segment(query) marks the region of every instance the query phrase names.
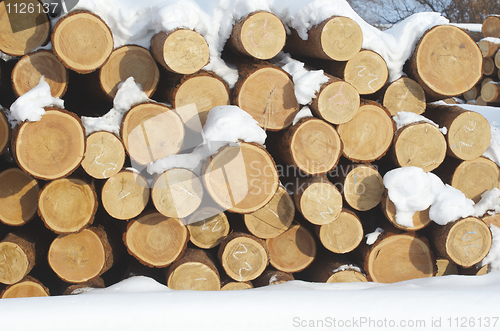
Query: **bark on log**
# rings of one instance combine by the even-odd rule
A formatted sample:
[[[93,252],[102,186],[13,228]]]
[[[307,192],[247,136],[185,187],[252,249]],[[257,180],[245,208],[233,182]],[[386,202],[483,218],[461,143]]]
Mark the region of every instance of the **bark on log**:
[[[81,74],[92,72],[101,67],[109,57],[114,48],[113,36],[111,30],[100,17],[92,13],[84,11],[74,11],[60,19],[53,29],[52,40],[53,50],[55,54],[66,67]],[[85,27],[83,30],[81,26]]]
[[[300,120],[293,126],[274,135],[270,135],[268,141],[268,149],[278,163],[282,163],[295,166],[308,175],[316,175],[325,174],[336,166],[340,158],[342,151],[342,142],[335,128],[330,124],[322,120],[309,117]]]
[[[68,86],[69,74],[67,69],[51,51],[44,50],[40,50],[25,55],[16,64],[12,72],[12,85],[16,96],[21,96],[33,88],[38,85],[41,76],[43,75],[50,88],[52,97],[62,97],[66,91]]]
[[[295,280],[294,276],[290,273],[285,272],[277,270],[272,270],[268,269],[263,272],[258,278],[253,281],[253,284],[255,288],[273,285],[276,285]]]
[[[483,61],[483,65],[482,70],[483,76],[493,76],[496,80],[498,69],[495,65],[494,60],[491,58],[484,58]]]
[[[442,258],[438,258],[436,261],[437,272],[435,276],[457,275],[459,275],[457,266],[454,263],[447,259]]]
[[[70,283],[82,283],[101,275],[112,267],[114,260],[114,253],[109,241],[107,234],[102,226],[85,229],[77,233],[59,235],[50,246],[48,254],[48,262],[53,271],[63,280]]]
[[[488,103],[500,103],[500,82],[490,82],[486,84],[481,88],[481,96],[484,101]]]
[[[260,238],[267,239],[273,238],[278,236],[290,228],[294,219],[295,213],[295,206],[293,200],[284,187],[280,185],[277,191],[271,200],[263,207],[255,212],[244,215],[244,221],[246,226],[250,233]]]
[[[295,55],[299,55],[329,60],[342,61],[347,61],[353,58],[361,49],[363,41],[363,35],[360,26],[351,18],[339,16],[333,16],[310,28],[307,35],[307,40],[303,40],[298,34],[296,30],[292,30],[287,40],[285,51]]]
[[[499,69],[500,69],[500,50],[498,51],[497,52],[494,57],[495,66]]]
[[[93,133],[86,138],[86,150],[81,165],[87,174],[96,179],[107,179],[117,174],[123,167],[125,160],[125,150],[122,142],[115,134],[104,131],[99,131]]]
[[[415,81],[407,77],[402,77],[397,80],[389,84],[383,93],[382,104],[390,113],[392,117],[398,114],[396,113],[401,111],[412,112],[418,114],[422,114],[426,108],[426,102],[425,93],[422,87]]]
[[[110,55],[108,59],[99,71],[99,77],[100,85],[105,94],[111,99],[115,97],[120,83],[130,77],[134,78],[135,82],[141,85],[142,89],[148,97],[152,96],[156,89],[160,76],[159,70],[150,52],[146,49],[137,45],[125,45],[114,50]]]
[[[0,186],[2,189],[0,192],[0,221],[10,226],[22,226],[32,219],[35,215],[38,208],[38,202],[39,186],[37,180],[21,170],[17,168],[10,168],[0,173]]]
[[[293,197],[296,207],[308,221],[313,224],[320,225],[327,224],[337,219],[341,213],[343,204],[341,194],[335,185],[330,182],[326,176],[322,175],[321,176],[305,177],[298,177],[294,178],[293,186]]]
[[[448,145],[447,154],[452,157],[464,160],[469,160],[474,159],[482,155],[489,146],[491,137],[491,131],[489,123],[483,116],[478,113],[466,110],[458,106],[450,106],[429,104],[424,115],[436,123],[441,127],[446,127],[448,131],[446,137]]]
[[[187,221],[187,226],[190,236],[190,241],[196,246],[203,249],[210,249],[215,247],[220,244],[225,237],[229,234],[230,228],[230,224],[226,215],[223,211],[217,208],[207,206],[197,210],[191,215]]]
[[[13,233],[9,233],[0,243],[0,256],[2,256],[2,260],[0,263],[0,283],[7,284],[7,285],[14,284],[25,278],[35,265],[36,255],[35,248],[36,250],[35,242],[27,237]]]
[[[379,159],[386,154],[392,142],[395,129],[395,125],[391,118],[387,109],[381,105],[372,101],[363,100],[361,104],[360,108],[356,116],[350,122],[338,125],[337,130],[343,142],[343,155],[347,158],[355,162],[372,162]]]
[[[264,60],[270,59],[277,55],[283,48],[287,37],[285,27],[279,18],[270,12],[258,11],[249,14],[236,21],[233,27],[231,35],[228,41],[232,49],[241,54]]]
[[[22,56],[32,51],[36,48],[45,44],[49,40],[50,34],[50,24],[48,15],[45,13],[41,13],[36,10],[32,13],[14,13],[14,8],[10,8],[12,14],[8,14],[6,2],[2,1],[0,4],[0,51],[11,56]],[[33,5],[35,9],[42,4],[37,0],[29,0],[24,2],[26,6]],[[13,18],[11,23],[10,18]],[[15,32],[12,31],[14,27]]]
[[[219,273],[211,257],[204,250],[187,248],[181,258],[172,264],[165,272],[168,287],[175,290],[191,290],[214,291],[220,290],[221,286]]]
[[[350,84],[336,77],[326,74],[325,74],[329,79],[329,81],[323,84],[315,97],[309,107],[314,115],[332,124],[341,124],[350,121],[358,112],[360,104],[360,97],[358,91]]]
[[[472,266],[481,261],[488,253],[491,247],[492,241],[492,237],[491,232],[487,225],[479,219],[474,217],[467,217],[448,224],[444,226],[432,226],[430,239],[433,244],[436,254],[444,257],[452,261],[458,265],[467,268]]]
[[[237,281],[241,282],[254,280],[263,273],[269,262],[269,253],[265,241],[254,236],[239,232],[234,232],[226,237],[221,244],[218,251],[218,258],[223,268],[228,276]]]
[[[487,17],[483,22],[481,31],[484,37],[489,37],[500,38],[500,17],[496,16],[497,15],[494,15]]]
[[[92,288],[105,288],[105,284],[102,278],[100,277],[96,277],[84,283],[70,285],[64,289],[62,295],[75,295],[83,293]]]
[[[214,201],[225,210],[237,213],[251,213],[261,208],[269,202],[275,194],[278,188],[279,184],[277,169],[273,159],[264,148],[259,145],[251,143],[242,143],[238,146],[228,146],[224,147],[215,155],[205,160],[202,169],[202,175],[205,187]]]
[[[295,116],[299,109],[299,105],[296,99],[294,91],[294,85],[291,76],[280,68],[265,62],[260,61],[253,63],[244,63],[238,66],[239,74],[239,78],[234,87],[232,93],[232,103],[249,113],[258,122],[260,126],[266,130],[277,131],[281,130],[291,125]]]
[[[62,178],[50,182],[41,190],[38,201],[38,213],[47,228],[59,234],[77,232],[86,227],[91,225],[98,208],[97,196],[93,185],[84,180],[75,177],[73,178]]]
[[[325,66],[324,70],[329,74],[343,79],[357,89],[360,95],[369,95],[377,92],[387,83],[389,73],[385,60],[378,54],[369,50],[362,50],[351,59],[346,62],[341,62],[331,61]]]
[[[365,274],[349,257],[328,255],[318,259],[306,270],[307,274],[306,276],[309,281],[322,283],[367,282],[367,278]]]
[[[174,168],[166,171],[157,177],[153,184],[151,191],[151,198],[156,209],[165,216],[176,218],[185,218],[197,210],[201,203],[203,198],[203,187],[200,179],[195,173],[190,170],[182,168]]]
[[[15,284],[8,286],[0,295],[0,299],[15,298],[43,297],[50,296],[49,289],[43,285],[40,281],[30,276],[27,276],[21,281]]]
[[[56,108],[46,107],[46,114],[42,116],[41,120],[36,122],[25,122],[17,126],[14,132],[11,145],[13,156],[20,168],[34,177],[45,180],[50,180],[68,176],[79,167],[85,152],[85,131],[78,116],[65,110]]]
[[[108,179],[102,188],[101,197],[103,206],[109,215],[120,220],[129,220],[139,215],[145,208],[149,200],[150,190],[147,182],[145,178],[131,170],[124,170],[113,176]]]
[[[12,133],[11,126],[5,114],[1,108],[0,109],[0,155],[4,154],[9,146],[11,141],[11,135]]]
[[[483,58],[492,58],[496,53],[500,47],[500,44],[495,43],[485,39],[483,39],[477,42],[478,46],[479,47],[482,54]]]
[[[121,136],[126,150],[132,161],[141,165],[145,165],[173,154],[179,152],[183,143],[185,132],[183,124],[179,116],[169,107],[161,104],[148,102],[134,106],[130,110],[123,118],[121,129]]]
[[[154,35],[151,40],[151,52],[154,58],[166,69],[172,72],[182,74],[193,74],[209,63],[209,48],[207,43],[203,36],[196,32],[188,29],[177,29],[177,30],[166,32],[160,32]]]
[[[386,217],[391,223],[392,225],[401,230],[408,231],[417,231],[429,225],[431,221],[429,217],[429,208],[423,211],[417,211],[413,216],[413,226],[409,227],[402,225],[396,222],[396,208],[394,204],[390,199],[387,193],[386,189],[382,198],[382,202],[381,207],[383,212]]]
[[[323,246],[330,251],[337,254],[344,254],[352,251],[359,246],[364,237],[364,233],[362,224],[356,213],[348,209],[344,208],[336,220],[327,224],[316,227],[316,233]]]
[[[124,242],[127,247],[129,253],[146,266],[162,268],[170,265],[175,261],[180,258],[186,249],[189,235],[188,230],[180,219],[166,217],[156,212],[142,214],[139,218],[128,223],[127,229],[123,237]]]
[[[422,168],[426,172],[434,170],[444,161],[447,150],[447,143],[444,135],[437,127],[429,123],[423,122],[417,122],[405,126],[396,131],[393,140],[389,154],[390,154],[394,163],[400,167],[413,166]]]
[[[316,243],[312,234],[303,226],[296,224],[286,231],[277,237],[265,240],[269,251],[270,263],[273,267],[280,271],[291,273],[299,272],[307,268],[312,263],[316,256]]]
[[[459,95],[469,90],[478,83],[482,75],[482,56],[478,46],[469,35],[457,27],[450,25],[439,25],[427,31],[420,40],[412,56],[407,63],[406,72],[408,76],[416,81],[422,86],[426,93],[427,102],[433,101]]]

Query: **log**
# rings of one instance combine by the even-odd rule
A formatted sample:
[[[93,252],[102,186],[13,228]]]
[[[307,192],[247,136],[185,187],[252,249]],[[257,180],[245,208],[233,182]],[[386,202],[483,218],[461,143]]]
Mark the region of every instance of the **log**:
[[[38,202],[39,186],[37,180],[33,178],[18,168],[11,168],[0,172],[0,186],[2,189],[0,192],[0,221],[10,226],[22,226],[32,219],[35,215],[38,208]]]
[[[251,143],[242,143],[238,146],[226,146],[220,149],[218,153],[205,160],[202,167],[202,175],[205,188],[216,203],[225,210],[237,213],[251,213],[263,207],[270,201],[277,191],[279,184],[277,169],[273,159],[264,148],[259,145]]]
[[[256,11],[245,16],[236,21],[234,25],[228,41],[231,48],[238,53],[244,55],[263,60],[267,60],[276,56],[283,48],[287,37],[285,27],[279,18],[275,15],[269,12],[261,11]]]
[[[273,285],[278,285],[286,282],[295,280],[294,276],[290,273],[285,272],[277,270],[268,269],[263,272],[258,278],[253,281],[253,284],[255,288]]]
[[[146,266],[162,268],[168,266],[181,257],[186,248],[189,234],[187,229],[183,222],[179,219],[166,217],[156,212],[150,212],[144,214],[128,223],[127,229],[123,237],[124,242],[127,247],[129,253]]]
[[[176,290],[191,290],[214,291],[220,290],[221,286],[219,273],[214,263],[208,253],[203,250],[187,248],[181,258],[172,264],[166,271],[167,286],[171,289]]]
[[[500,227],[500,216],[499,214],[495,214],[491,215],[486,214],[485,216],[480,219],[488,225],[488,226],[493,225],[497,227]]]
[[[457,266],[454,263],[447,259],[442,258],[438,258],[436,261],[437,272],[435,276],[457,275],[459,275]]]
[[[271,200],[262,208],[252,213],[244,214],[244,221],[247,228],[250,233],[257,237],[265,239],[275,238],[290,228],[294,219],[295,213],[295,206],[292,197],[289,195],[284,187],[280,185],[277,191]]]
[[[274,135],[269,135],[268,149],[278,163],[293,165],[308,175],[316,175],[325,174],[336,166],[340,158],[342,151],[342,142],[335,128],[330,124],[322,120],[309,117],[300,120],[294,125]]]
[[[325,175],[309,177],[295,177],[293,185],[293,197],[296,207],[301,213],[310,223],[318,225],[328,224],[338,218],[342,210],[343,203],[341,194],[335,185],[330,182]]]
[[[225,237],[229,234],[230,228],[230,224],[226,215],[224,212],[217,208],[208,206],[197,210],[192,214],[187,221],[187,227],[190,235],[189,238],[191,242],[196,246],[203,249],[210,249],[215,247],[220,244]]]
[[[482,87],[481,92],[481,96],[484,101],[488,103],[500,103],[500,82],[489,82]]]
[[[239,78],[234,87],[232,93],[232,104],[236,105],[250,114],[258,122],[260,126],[266,130],[277,131],[281,130],[291,125],[295,116],[299,109],[299,105],[295,97],[293,80],[290,75],[280,68],[265,62],[258,62],[254,63],[245,63],[238,66],[239,74]]]
[[[434,170],[444,161],[447,150],[447,144],[444,134],[435,126],[426,122],[417,122],[405,126],[396,131],[390,151],[393,162],[399,167],[413,166],[422,168],[426,172]]]
[[[45,44],[49,40],[50,34],[50,24],[48,15],[35,10],[33,13],[14,13],[14,8],[11,8],[11,13],[9,16],[6,6],[6,1],[0,2],[0,32],[0,51],[11,56],[22,56],[32,51],[36,48]],[[35,7],[40,5],[39,0],[29,0],[24,2],[28,7],[31,3]],[[9,18],[13,18],[11,23]],[[12,2],[11,7],[15,4]]]
[[[497,52],[494,57],[495,66],[499,69],[500,69],[500,50],[498,51]],[[500,71],[499,72],[500,74]]]
[[[112,267],[114,260],[114,253],[106,232],[102,226],[86,228],[77,233],[65,234],[61,234],[54,240],[50,246],[48,254],[48,262],[53,271],[64,281],[70,283],[83,283],[101,275]]]
[[[6,237],[0,242],[0,255],[2,259],[0,263],[0,283],[10,285],[19,282],[28,275],[35,265],[36,255],[36,246],[33,240],[24,236],[13,233],[8,233]]]
[[[486,77],[482,79],[481,82],[481,88],[486,84],[490,82],[494,82],[493,78],[489,77]]]
[[[500,38],[500,17],[499,17],[495,15],[491,15],[486,18],[483,22],[481,31],[484,37],[489,37]]]
[[[381,207],[383,212],[386,217],[391,223],[392,225],[401,230],[408,231],[417,231],[427,226],[432,222],[429,216],[429,208],[423,211],[417,211],[413,216],[413,227],[404,226],[396,222],[396,208],[394,204],[390,199],[387,193],[386,189],[382,198],[382,202]]]
[[[108,179],[102,189],[101,196],[102,204],[107,213],[114,218],[121,220],[129,220],[139,215],[145,208],[149,200],[150,190],[146,179],[139,174],[131,170],[123,170]]]
[[[63,291],[62,295],[75,295],[80,294],[86,292],[91,289],[98,288],[105,288],[105,284],[102,278],[100,277],[96,277],[86,282],[71,285],[66,287]]]
[[[11,135],[11,126],[4,112],[0,108],[0,155],[4,154],[9,146],[10,145]]]
[[[230,92],[226,83],[218,76],[212,72],[201,70],[194,74],[178,76],[172,75],[165,77],[164,81],[168,79],[168,84],[161,84],[157,92],[154,97],[161,101],[169,102],[179,115],[186,126],[190,129],[196,132],[200,132],[206,121],[209,111],[216,106],[230,105]]]
[[[481,92],[481,87],[480,85],[476,85],[471,89],[463,94],[463,98],[467,101],[474,101],[480,96]]]
[[[479,263],[469,268],[459,267],[459,275],[474,276],[479,276],[488,274],[492,269],[490,264],[487,264],[483,266]]]
[[[494,57],[494,56],[500,47],[500,44],[495,43],[490,41],[486,39],[483,39],[477,42],[477,43],[480,50],[482,54],[483,58],[490,58]]]
[[[387,227],[383,233],[379,236],[373,245],[368,245],[364,243],[361,247],[360,253],[363,259],[363,268],[368,274],[368,280],[383,283],[390,283],[419,278],[432,277],[436,271],[436,263],[434,255],[429,246],[427,239],[416,234],[416,232],[406,233],[401,233],[392,228]]]
[[[429,102],[450,97],[457,96],[469,90],[478,83],[482,76],[482,56],[478,46],[475,42],[468,34],[457,27],[450,25],[439,25],[428,30],[419,41],[412,56],[407,63],[406,74],[421,85],[426,93],[427,102]]]
[[[474,159],[482,155],[489,146],[491,137],[491,129],[489,123],[483,116],[478,113],[466,110],[458,106],[452,106],[428,104],[425,116],[437,123],[441,127],[447,127],[447,132],[446,139],[448,144],[447,155],[464,160],[469,160]]]
[[[142,165],[146,165],[150,163],[176,153],[180,151],[183,143],[185,132],[183,124],[179,116],[169,107],[162,104],[147,102],[133,107],[123,118],[121,129],[121,135],[125,149],[133,162]]]
[[[152,96],[156,89],[160,77],[160,73],[155,61],[148,50],[138,45],[125,45],[114,50],[110,55],[108,59],[99,71],[99,76],[100,86],[109,99],[113,99],[116,95],[117,90],[120,83],[130,77],[133,77],[136,83],[141,85],[142,89],[148,97]]]
[[[17,62],[12,72],[12,85],[16,96],[21,96],[33,88],[38,85],[41,76],[45,76],[45,81],[49,84],[52,97],[62,97],[65,93],[68,86],[69,74],[67,69],[51,51],[44,50],[40,50],[25,55]]]
[[[44,180],[51,180],[64,177],[69,175],[78,168],[83,158],[85,151],[85,131],[78,116],[68,111],[56,108],[46,107],[46,114],[42,116],[41,120],[36,122],[25,122],[17,126],[13,134],[11,147],[13,156],[20,168],[32,176]]]
[[[388,69],[385,61],[378,53],[368,50],[362,50],[352,58],[346,62],[341,62],[331,61],[325,66],[324,70],[329,74],[341,78],[356,88],[356,89],[360,95],[370,95],[380,90],[386,83],[388,79]]]
[[[164,216],[178,218],[185,218],[197,210],[201,203],[203,198],[203,187],[200,179],[195,173],[190,170],[182,168],[174,168],[166,171],[157,177],[152,186],[151,193],[151,198],[156,209]]]
[[[422,87],[415,81],[407,77],[402,77],[397,80],[389,84],[383,93],[382,104],[390,112],[391,116],[397,115],[397,113],[402,111],[411,112],[418,114],[422,114],[426,108],[426,102],[425,93]]]
[[[491,231],[487,225],[479,219],[474,217],[468,217],[449,223],[444,226],[432,226],[430,239],[434,247],[436,254],[450,260],[459,266],[467,268],[472,266],[481,261],[488,253],[491,247],[492,241]]]
[[[218,251],[218,258],[226,274],[233,279],[240,282],[251,281],[255,279],[263,273],[269,262],[269,253],[265,241],[251,235],[239,232],[233,232],[222,241]]]
[[[97,196],[93,185],[84,180],[75,177],[73,178],[63,178],[51,181],[40,191],[38,202],[38,213],[47,228],[58,234],[77,232],[84,228],[92,224],[98,207]]]
[[[233,281],[229,278],[229,276],[227,280],[221,280],[221,291],[232,290],[242,290],[254,288],[253,284],[249,281],[245,282],[237,282]]]
[[[21,281],[15,284],[8,286],[0,295],[0,299],[15,298],[42,297],[47,297],[51,295],[48,288],[44,286],[41,282],[31,276],[27,276]]]
[[[362,224],[356,213],[346,208],[344,208],[337,219],[335,221],[316,227],[316,233],[323,246],[330,251],[337,254],[344,254],[353,251],[360,244],[364,237],[364,233]]]
[[[319,91],[309,107],[314,115],[332,124],[341,124],[349,121],[358,113],[360,102],[360,96],[356,89],[350,84],[340,79],[330,75],[324,74],[330,79],[321,86]]]
[[[92,13],[84,11],[74,11],[59,20],[53,29],[52,38],[53,51],[59,59],[67,68],[82,74],[90,73],[101,67],[109,57],[114,47],[113,35],[110,29],[100,17]]]
[[[280,271],[291,273],[299,272],[307,268],[312,263],[316,256],[316,243],[312,234],[303,226],[296,224],[286,231],[277,237],[265,240],[269,251],[270,263],[273,267]]]
[[[321,258],[313,262],[313,263],[307,270],[307,278],[309,281],[323,283],[368,282],[366,275],[350,258],[342,256],[336,256],[328,255]]]
[[[493,59],[491,58],[484,58],[483,60],[483,64],[482,71],[484,76],[493,76],[495,79],[497,76],[498,68],[496,67]]]
[[[292,54],[329,60],[342,61],[347,61],[353,58],[361,49],[363,41],[363,34],[361,29],[357,22],[350,18],[339,16],[333,16],[310,28],[306,40],[304,40],[298,35],[297,31],[292,29],[288,37],[286,44],[285,51]]]
[[[475,100],[475,104],[479,106],[486,106],[488,105],[486,101],[483,100],[481,96],[480,96]]]
[[[177,30],[166,32],[160,32],[154,35],[151,40],[151,52],[154,58],[166,69],[172,72],[182,74],[193,74],[209,63],[209,48],[207,43],[203,36],[196,32],[188,29],[177,29]]]
[[[123,167],[125,160],[125,150],[122,142],[115,134],[104,131],[100,131],[90,134],[86,139],[86,150],[81,165],[87,174],[96,179],[107,179],[117,174]]]
[[[351,121],[338,126],[337,130],[343,142],[343,155],[347,158],[355,162],[361,162],[368,163],[379,159],[386,154],[392,142],[395,129],[395,125],[391,118],[387,109],[381,105],[372,101],[364,101],[361,104],[359,111]]]

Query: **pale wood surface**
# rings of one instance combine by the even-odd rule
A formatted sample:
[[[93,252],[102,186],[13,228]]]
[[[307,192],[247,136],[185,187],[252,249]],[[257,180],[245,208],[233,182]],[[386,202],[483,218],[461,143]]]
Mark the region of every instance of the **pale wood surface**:
[[[176,290],[190,290],[213,291],[218,291],[221,287],[220,277],[216,267],[213,261],[204,250],[188,248],[179,260],[173,263],[168,269],[166,273],[167,285],[170,288]]]
[[[0,190],[0,221],[11,226],[19,226],[23,225],[29,221],[35,216],[38,206],[38,202],[39,186],[37,181],[28,174],[17,168],[10,168],[0,173],[0,186],[3,190]]]
[[[212,207],[204,207],[194,212],[187,220],[187,226],[190,236],[190,241],[196,246],[203,249],[210,249],[220,244],[224,238],[224,237],[228,235],[230,230],[230,225],[227,217],[225,213],[219,209]]]
[[[82,168],[92,177],[98,179],[106,179],[111,177],[118,173],[123,167],[126,155],[123,144],[119,138],[112,133],[104,131],[99,131],[93,133],[86,138],[86,149],[84,157],[81,164]]]
[[[361,221],[353,211],[344,208],[337,219],[334,221],[316,228],[316,233],[323,246],[330,251],[339,254],[344,254],[353,251],[360,244],[364,237],[364,232]]]
[[[22,280],[32,269],[35,265],[36,254],[35,247],[35,242],[30,239],[10,232],[0,243],[0,255],[2,259],[0,263],[0,283],[7,284],[14,284]]]
[[[422,114],[426,108],[426,102],[425,93],[422,87],[415,81],[407,77],[403,77],[391,83],[387,88],[384,93],[382,104],[386,107],[392,116],[397,115],[397,112],[403,111],[416,113],[417,114]]]

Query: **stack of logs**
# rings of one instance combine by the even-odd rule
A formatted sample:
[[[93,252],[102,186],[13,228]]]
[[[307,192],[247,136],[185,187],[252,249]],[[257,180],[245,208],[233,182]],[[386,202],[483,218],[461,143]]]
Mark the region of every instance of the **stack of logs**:
[[[1,104],[6,107],[37,84],[43,74],[54,96],[64,97],[67,110],[48,108],[39,122],[24,122],[11,130],[6,117],[0,114],[1,161],[0,184],[0,283],[4,284],[2,298],[82,292],[85,287],[105,287],[134,275],[148,275],[174,289],[218,290],[245,289],[298,279],[319,282],[389,282],[454,273],[478,274],[477,266],[490,250],[492,238],[488,223],[500,224],[496,216],[462,219],[440,227],[430,221],[428,210],[414,214],[414,227],[405,227],[395,222],[395,207],[386,194],[382,179],[387,170],[413,165],[438,174],[446,182],[477,202],[483,192],[499,186],[500,170],[495,163],[481,156],[490,143],[490,124],[479,114],[454,106],[437,106],[427,102],[458,96],[478,85],[482,77],[483,59],[480,48],[464,31],[451,25],[434,27],[425,33],[405,68],[407,75],[389,84],[387,66],[383,58],[373,51],[361,49],[363,37],[360,27],[348,17],[332,17],[310,29],[307,41],[301,40],[293,29],[288,36],[281,21],[269,12],[256,12],[237,20],[222,56],[239,67],[239,80],[231,90],[219,76],[201,69],[209,62],[208,44],[197,32],[184,29],[158,33],[152,38],[150,50],[131,44],[113,50],[113,36],[103,20],[90,12],[74,12],[61,19],[51,30],[47,23],[15,34],[4,32],[0,35],[0,50],[16,58],[1,64]],[[213,106],[235,104],[247,112],[268,132],[266,147],[250,143],[225,147],[203,162],[202,177],[187,169],[173,168],[151,179],[129,167],[133,163],[142,166],[193,147],[184,144],[196,136]],[[299,109],[291,76],[269,61],[283,49],[315,68],[325,70],[328,79],[309,106],[314,116],[291,123]],[[102,131],[86,135],[79,116],[100,116],[110,109],[119,83],[132,75],[152,101],[134,106],[123,119],[120,135]],[[427,122],[417,122],[397,129],[391,117],[399,111],[423,114],[448,130],[446,135]],[[9,31],[4,1],[0,5],[0,30]],[[50,39],[54,50],[31,51]]]

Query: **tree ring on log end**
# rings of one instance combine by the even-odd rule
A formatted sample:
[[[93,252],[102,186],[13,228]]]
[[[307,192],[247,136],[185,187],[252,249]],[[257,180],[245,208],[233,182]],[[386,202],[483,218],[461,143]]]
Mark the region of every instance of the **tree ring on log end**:
[[[330,19],[323,27],[321,34],[321,45],[323,50],[332,60],[341,61],[347,61],[353,58],[361,49],[363,41],[363,36],[361,28],[353,19],[347,17],[337,16]]]
[[[247,237],[235,237],[227,243],[221,256],[221,263],[228,276],[237,281],[243,282],[253,280],[262,274],[268,263],[268,253],[262,244],[251,238]]]
[[[260,11],[249,15],[241,27],[241,32],[240,37],[243,48],[247,54],[255,58],[265,60],[270,59],[277,55],[284,47],[286,38],[286,30],[281,20],[272,13]]]

